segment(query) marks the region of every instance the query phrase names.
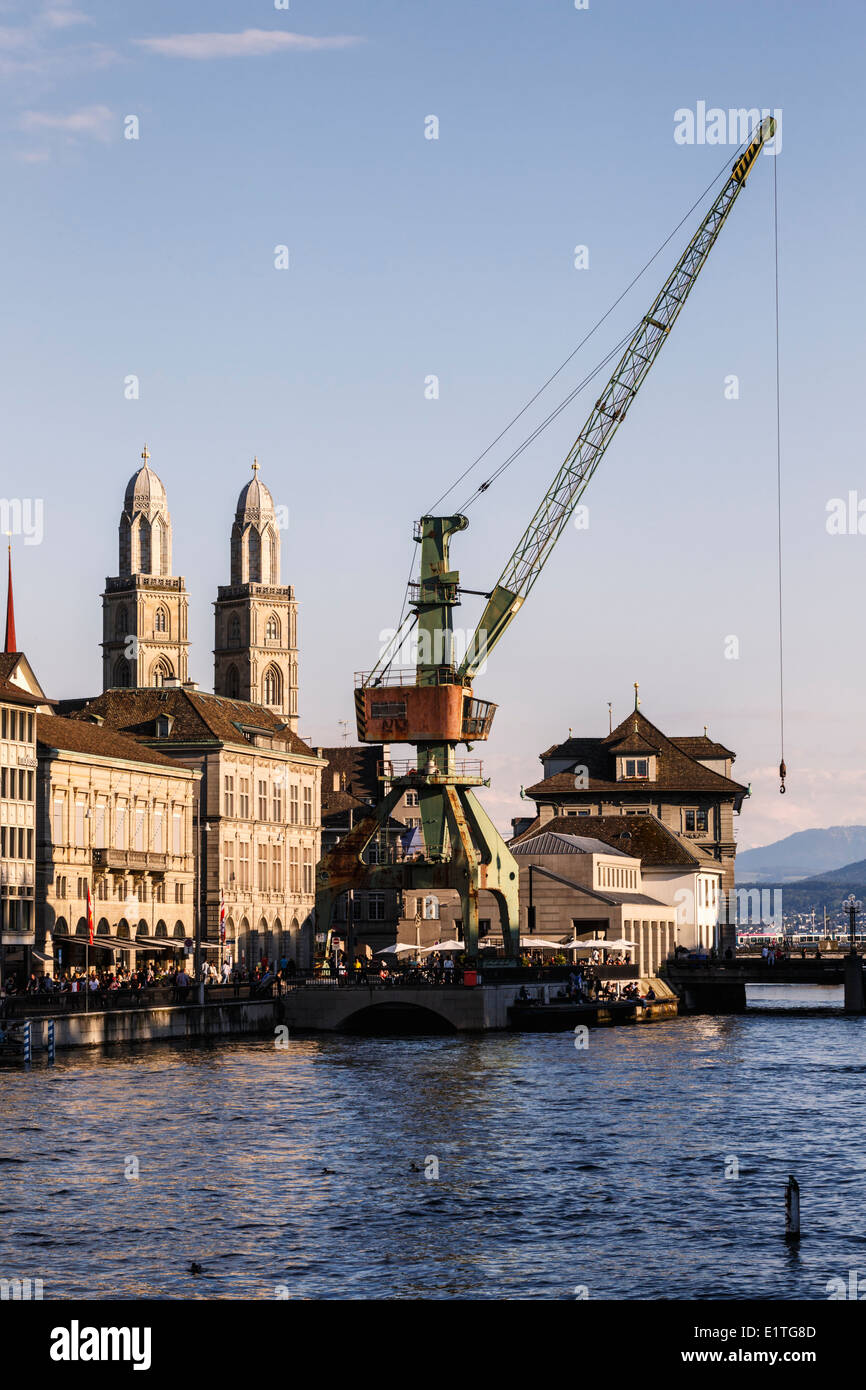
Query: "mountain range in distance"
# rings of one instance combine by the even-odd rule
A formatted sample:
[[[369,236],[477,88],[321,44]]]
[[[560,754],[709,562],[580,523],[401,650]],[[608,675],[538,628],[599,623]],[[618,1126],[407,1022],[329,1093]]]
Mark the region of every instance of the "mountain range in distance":
[[[737,853],[735,862],[737,883],[777,885],[789,884],[833,876],[827,887],[866,884],[866,825],[854,825],[810,829],[794,833],[769,845]]]

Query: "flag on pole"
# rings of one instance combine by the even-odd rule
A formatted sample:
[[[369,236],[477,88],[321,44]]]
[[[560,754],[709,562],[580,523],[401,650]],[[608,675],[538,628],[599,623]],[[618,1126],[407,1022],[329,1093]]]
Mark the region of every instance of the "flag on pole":
[[[219,938],[221,946],[225,944],[226,934],[226,910],[224,901],[221,894],[219,916]]]
[[[92,901],[89,882],[87,888],[87,921],[89,945],[93,946],[94,936],[94,925]]]

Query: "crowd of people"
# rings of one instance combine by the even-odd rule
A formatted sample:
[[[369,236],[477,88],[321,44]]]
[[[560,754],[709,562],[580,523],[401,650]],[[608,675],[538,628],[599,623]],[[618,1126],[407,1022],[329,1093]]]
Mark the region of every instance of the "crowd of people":
[[[239,996],[242,987],[249,987],[251,993],[265,995],[283,987],[297,974],[294,961],[284,959],[275,963],[264,959],[254,968],[225,959],[219,968],[213,962],[204,962],[197,975],[184,961],[162,961],[149,960],[133,971],[126,965],[108,967],[72,967],[53,975],[49,970],[39,973],[33,971],[27,979],[8,973],[0,987],[0,997],[73,995],[86,994],[97,1003],[103,1004],[119,994],[132,997],[133,1002],[144,1002],[149,990],[166,989],[172,990],[176,1002],[186,1002],[199,984],[208,988],[218,985],[233,986]]]
[[[601,980],[590,966],[581,966],[572,971],[556,997],[558,1002],[566,1001],[578,1004],[592,1004],[600,1002],[622,1002],[649,1003],[657,998],[651,983],[645,993],[641,994],[638,981]],[[531,997],[524,984],[517,996],[518,1002],[531,1002]]]

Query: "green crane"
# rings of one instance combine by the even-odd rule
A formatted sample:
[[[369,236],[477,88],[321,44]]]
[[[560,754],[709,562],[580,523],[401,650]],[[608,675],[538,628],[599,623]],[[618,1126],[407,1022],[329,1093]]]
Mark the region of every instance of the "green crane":
[[[424,895],[447,889],[460,893],[466,956],[472,961],[478,953],[479,893],[487,890],[496,899],[507,957],[515,958],[519,948],[518,871],[515,859],[471,790],[486,784],[479,763],[456,760],[456,748],[488,738],[496,705],[473,698],[472,680],[523,605],[671,330],[764,144],[775,135],[775,121],[769,116],[762,121],[679,260],[636,329],[580,433],[489,595],[475,634],[459,664],[455,660],[452,613],[460,598],[459,573],[449,565],[450,536],[468,527],[466,516],[423,516],[414,531],[420,550],[420,580],[410,587],[410,622],[417,627],[417,663],[410,671],[393,670],[393,645],[384,652],[374,670],[356,675],[355,704],[359,739],[363,742],[406,743],[416,747],[416,757],[404,763],[390,762],[379,770],[386,795],[320,862],[317,873],[317,930],[329,946],[338,897],[361,884],[372,889],[420,890]],[[388,825],[391,813],[409,789],[417,791],[424,850],[406,856],[384,855],[391,862],[364,863],[364,852]]]

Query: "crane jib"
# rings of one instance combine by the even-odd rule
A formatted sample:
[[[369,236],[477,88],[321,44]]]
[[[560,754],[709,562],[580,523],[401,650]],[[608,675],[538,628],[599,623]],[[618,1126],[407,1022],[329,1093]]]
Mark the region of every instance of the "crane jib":
[[[485,659],[508,626],[538,577],[551,552],[669,334],[741,190],[753,162],[776,128],[773,117],[764,118],[748,148],[732,167],[731,174],[635,332],[596,403],[586,423],[503,570],[479,623],[475,639],[458,671],[461,676],[471,678],[478,668],[470,653],[484,648]]]

